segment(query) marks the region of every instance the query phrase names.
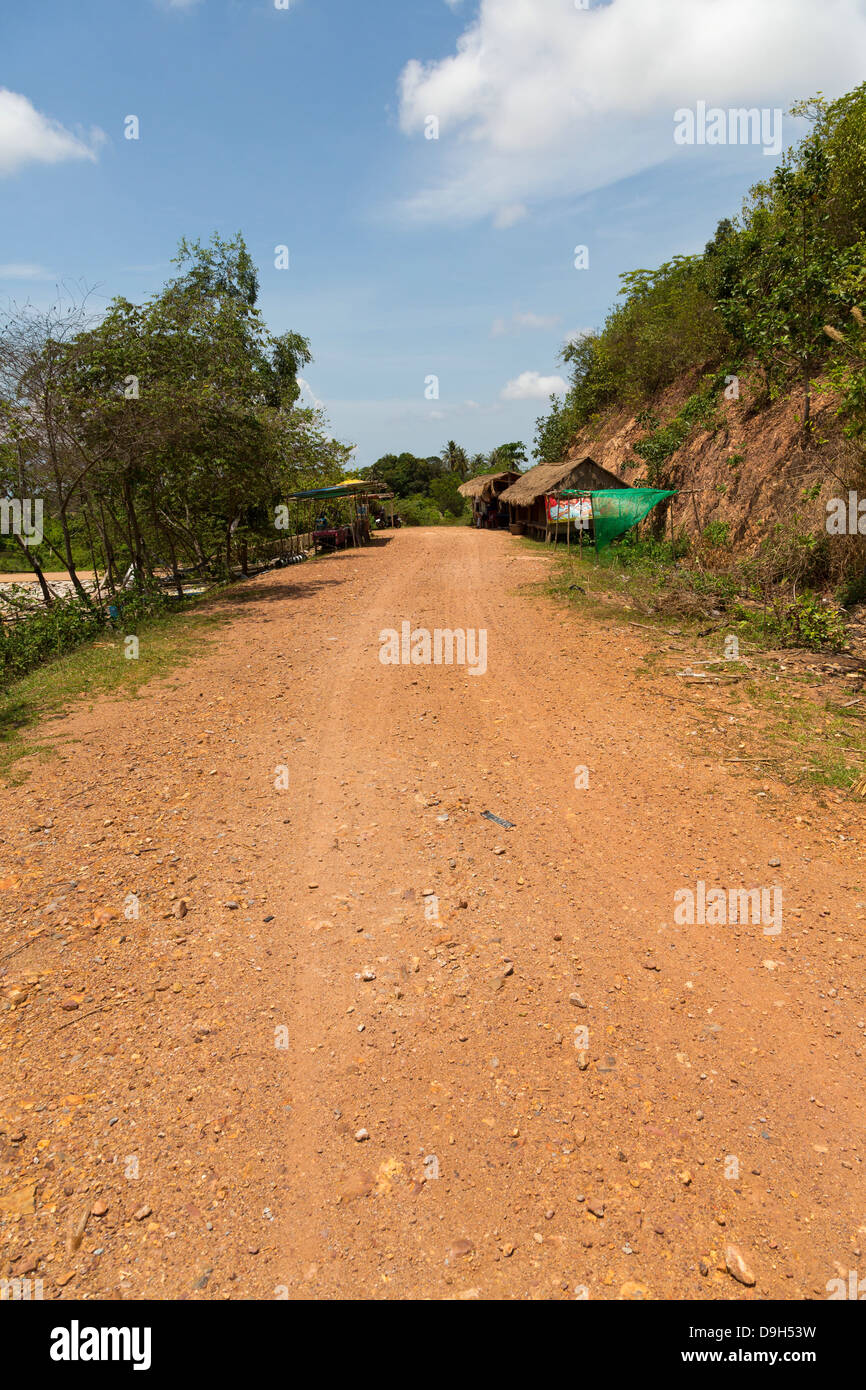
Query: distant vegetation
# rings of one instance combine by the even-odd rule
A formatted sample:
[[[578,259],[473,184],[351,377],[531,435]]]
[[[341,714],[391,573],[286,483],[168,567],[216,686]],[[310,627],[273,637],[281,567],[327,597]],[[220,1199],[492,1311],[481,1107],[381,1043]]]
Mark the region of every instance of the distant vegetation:
[[[480,452],[471,456],[453,440],[447,442],[440,454],[423,458],[407,453],[384,455],[368,468],[361,471],[360,476],[380,479],[394,492],[396,498],[395,509],[407,525],[454,524],[469,518],[469,506],[458,490],[461,483],[480,474],[511,469],[519,471],[525,466],[527,458],[525,446],[520,440],[498,446],[486,454]]]
[[[859,311],[866,299],[866,83],[832,104],[819,97],[796,105],[791,114],[808,118],[812,126],[804,141],[786,153],[773,175],[752,189],[740,216],[721,221],[702,255],[678,256],[654,270],[638,269],[622,275],[621,302],[612,309],[599,332],[584,335],[564,348],[561,360],[571,368],[570,388],[561,402],[552,397],[550,413],[538,419],[534,455],[542,461],[562,458],[576,433],[609,409],[622,405],[637,410],[690,369],[714,376],[714,390],[720,390],[726,376],[748,364],[757,369],[766,401],[793,390],[799,399],[804,441],[808,443],[816,376],[827,372],[841,391],[841,411],[851,437],[866,435],[866,332]]]

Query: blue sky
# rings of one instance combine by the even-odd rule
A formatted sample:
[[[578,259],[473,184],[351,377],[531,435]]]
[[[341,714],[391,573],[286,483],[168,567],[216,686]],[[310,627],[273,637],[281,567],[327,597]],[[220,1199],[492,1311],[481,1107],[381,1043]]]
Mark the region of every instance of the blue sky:
[[[143,298],[165,280],[179,238],[242,231],[261,272],[260,305],[272,330],[296,329],[311,338],[315,361],[304,373],[305,396],[322,402],[336,437],[356,443],[358,467],[389,451],[438,452],[449,437],[475,452],[518,437],[531,446],[535,420],[563,372],[556,357],[567,334],[599,325],[616,294],[618,273],[702,248],[720,217],[736,212],[749,186],[774,166],[760,143],[676,145],[674,112],[698,105],[776,109],[820,89],[832,97],[861,81],[866,39],[866,0],[592,0],[589,10],[570,0],[296,0],[285,10],[268,0],[42,0],[0,13],[0,299],[49,301],[57,281],[96,287],[97,296]],[[274,269],[275,247],[290,247],[290,269]],[[124,119],[138,116],[140,139],[124,139]],[[574,269],[576,245],[589,247],[589,269]],[[436,375],[440,397],[425,397],[425,381]],[[785,144],[800,132],[786,120]],[[435,115],[439,138],[424,138]]]

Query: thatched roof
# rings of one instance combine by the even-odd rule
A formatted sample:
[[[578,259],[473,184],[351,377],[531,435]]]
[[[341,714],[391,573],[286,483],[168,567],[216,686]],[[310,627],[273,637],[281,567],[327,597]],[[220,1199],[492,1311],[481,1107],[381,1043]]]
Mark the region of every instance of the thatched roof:
[[[538,498],[566,487],[593,489],[628,487],[626,483],[587,456],[582,459],[539,464],[523,474],[499,496],[502,501],[521,507],[531,506]]]
[[[488,501],[502,488],[497,489],[496,484],[509,482],[518,479],[521,475],[517,470],[506,470],[477,476],[460,485],[458,489],[459,493],[466,498]]]

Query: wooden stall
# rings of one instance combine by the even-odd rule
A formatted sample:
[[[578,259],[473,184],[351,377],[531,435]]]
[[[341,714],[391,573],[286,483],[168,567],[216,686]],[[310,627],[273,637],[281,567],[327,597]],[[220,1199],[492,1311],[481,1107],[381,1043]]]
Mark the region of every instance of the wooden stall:
[[[627,488],[629,484],[597,463],[589,456],[556,463],[541,463],[522,474],[500,494],[500,501],[509,506],[509,528],[513,534],[525,534],[537,539],[556,539],[560,527],[551,525],[547,514],[546,497],[564,492],[588,492],[598,489]],[[564,537],[565,528],[564,524],[561,529]]]
[[[518,470],[506,470],[477,476],[460,485],[458,490],[461,495],[472,502],[473,526],[496,529],[502,524],[501,518],[508,515],[504,506],[500,504],[501,495],[514,482],[522,476]]]

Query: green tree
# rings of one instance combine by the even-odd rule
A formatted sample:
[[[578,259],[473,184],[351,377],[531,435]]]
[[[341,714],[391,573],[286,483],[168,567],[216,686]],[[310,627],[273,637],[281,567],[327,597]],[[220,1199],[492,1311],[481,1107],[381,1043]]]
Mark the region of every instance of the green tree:
[[[843,256],[831,237],[827,202],[828,174],[826,151],[813,135],[794,153],[785,158],[770,180],[753,188],[745,229],[745,255],[741,261],[740,278],[732,296],[741,324],[742,340],[763,368],[769,386],[795,372],[800,378],[803,396],[803,430],[809,432],[814,378],[827,353],[823,327],[835,304],[831,288],[841,272]]]
[[[831,340],[840,345],[843,351],[831,367],[831,379],[840,392],[839,412],[846,421],[845,432],[848,436],[862,441],[866,439],[866,317],[860,307],[855,305],[851,308],[852,325],[847,335],[832,325],[826,325],[824,331]]]
[[[274,540],[275,510],[290,490],[340,478],[351,450],[330,437],[322,413],[298,407],[297,371],[310,359],[310,344],[298,333],[270,336],[255,305],[257,276],[241,236],[228,243],[215,236],[209,247],[181,242],[179,274],[141,306],[118,297],[98,324],[85,323],[80,312],[67,321],[55,316],[43,321],[21,312],[0,330],[0,406],[9,448],[13,440],[28,478],[28,495],[44,496],[60,526],[64,560],[84,602],[89,601],[74,568],[76,529],[85,536],[112,589],[130,563],[138,585],[151,588],[156,571],[168,567],[180,593],[183,568],[193,566],[207,573],[229,573],[232,539],[256,534]]]
[[[443,471],[441,462],[437,459],[431,460],[418,457],[405,451],[399,455],[392,454],[384,455],[370,467],[361,471],[360,476],[382,480],[398,497],[405,498],[427,492],[433,477],[437,476]]]
[[[497,446],[491,451],[488,461],[491,470],[505,471],[510,470],[521,471],[522,465],[527,462],[526,448],[522,441],[515,441]]]
[[[460,476],[461,480],[465,480],[468,470],[468,460],[465,450],[454,441],[450,439],[439,454],[446,471],[456,473]]]
[[[460,476],[456,473],[451,472],[434,479],[430,485],[430,494],[442,512],[447,512],[456,517],[462,515],[467,504],[458,490],[461,482]]]

